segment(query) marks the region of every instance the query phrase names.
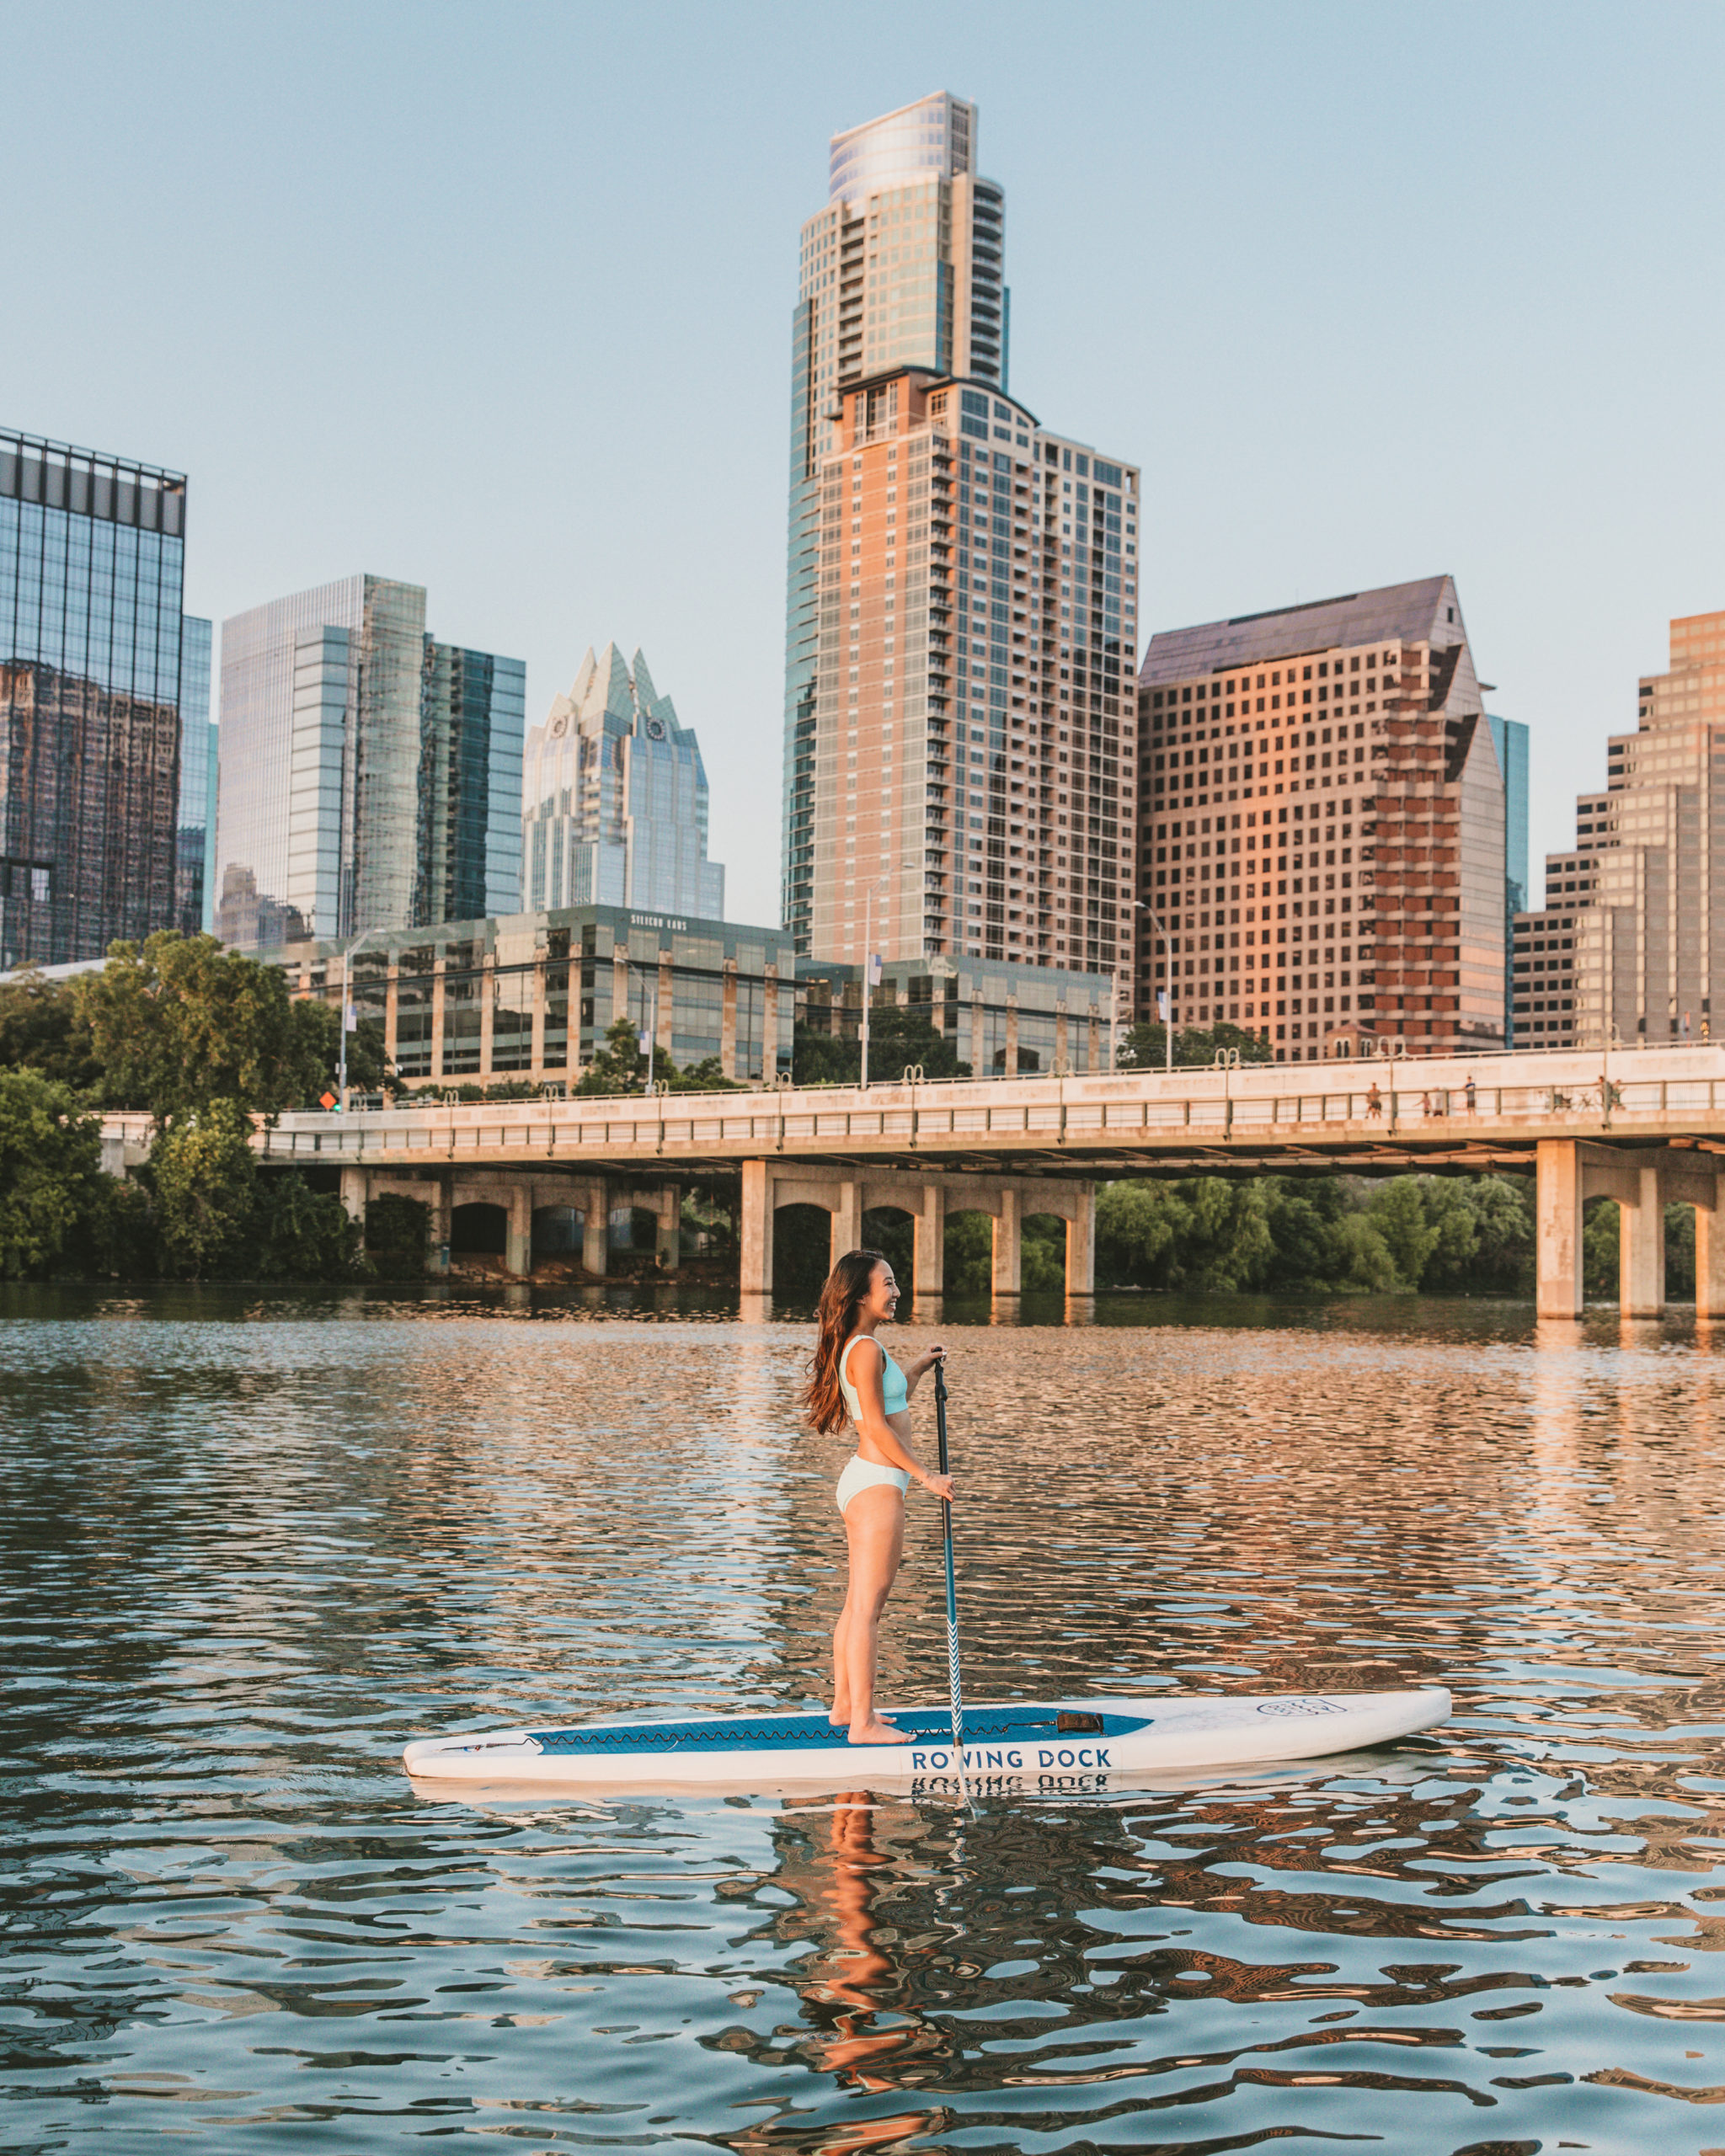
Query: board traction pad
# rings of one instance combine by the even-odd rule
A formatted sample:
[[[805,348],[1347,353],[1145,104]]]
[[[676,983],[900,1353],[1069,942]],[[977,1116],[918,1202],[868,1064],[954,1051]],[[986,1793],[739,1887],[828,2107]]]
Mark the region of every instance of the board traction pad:
[[[531,1731],[527,1732],[546,1753],[572,1756],[679,1752],[790,1752],[831,1748],[846,1742],[846,1733],[821,1714]],[[1152,1717],[1028,1706],[1020,1709],[990,1709],[964,1719],[966,1751],[977,1745],[1085,1735],[1118,1737],[1149,1727]],[[949,1745],[952,1733],[950,1715],[940,1710],[895,1711],[895,1723],[913,1742]]]

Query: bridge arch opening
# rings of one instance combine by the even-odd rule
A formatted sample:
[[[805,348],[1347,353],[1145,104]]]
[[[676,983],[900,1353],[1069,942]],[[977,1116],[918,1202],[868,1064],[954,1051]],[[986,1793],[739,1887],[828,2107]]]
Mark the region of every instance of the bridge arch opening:
[[[451,1220],[451,1251],[455,1256],[505,1256],[507,1251],[508,1214],[504,1206],[487,1202],[473,1202],[454,1206]]]
[[[1025,1216],[1022,1224],[1021,1277],[1022,1292],[1026,1294],[1064,1295],[1066,1289],[1069,1223],[1061,1216],[1032,1213]]]
[[[992,1214],[979,1210],[953,1211],[950,1200],[945,1219],[943,1241],[945,1292],[948,1297],[987,1296],[991,1293],[994,1223]]]
[[[608,1216],[608,1247],[612,1252],[627,1253],[655,1249],[658,1220],[653,1209],[639,1206],[622,1206],[612,1209]]]
[[[916,1293],[914,1270],[915,1217],[909,1210],[896,1207],[880,1207],[865,1212],[862,1221],[862,1246],[879,1250],[891,1265],[903,1301],[903,1314],[908,1315],[908,1305]]]
[[[531,1257],[536,1263],[542,1259],[579,1257],[582,1252],[585,1217],[583,1209],[567,1205],[554,1205],[536,1208],[531,1219]]]
[[[1588,1300],[1618,1301],[1621,1294],[1625,1204],[1616,1197],[1599,1194],[1584,1201],[1582,1250],[1583,1294]],[[1686,1303],[1696,1294],[1696,1209],[1692,1203],[1673,1202],[1663,1207],[1664,1290],[1666,1299]]]
[[[773,1295],[790,1302],[813,1305],[829,1273],[832,1216],[824,1207],[805,1202],[777,1207],[774,1214],[772,1283]]]

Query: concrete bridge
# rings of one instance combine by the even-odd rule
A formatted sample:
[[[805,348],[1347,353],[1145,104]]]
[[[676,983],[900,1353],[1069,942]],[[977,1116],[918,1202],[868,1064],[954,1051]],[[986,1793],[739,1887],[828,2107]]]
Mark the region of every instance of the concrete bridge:
[[[879,1085],[868,1087],[574,1098],[284,1116],[257,1136],[261,1162],[337,1170],[350,1210],[390,1190],[418,1198],[431,1207],[434,1247],[446,1248],[455,1207],[493,1203],[508,1214],[507,1266],[528,1270],[535,1210],[555,1204],[580,1212],[586,1269],[604,1271],[607,1214],[627,1202],[656,1212],[662,1263],[675,1267],[681,1180],[693,1174],[741,1178],[743,1293],[751,1298],[771,1291],[775,1215],[788,1205],[814,1205],[829,1213],[835,1253],[856,1244],[865,1210],[893,1206],[915,1220],[919,1303],[940,1294],[944,1220],[968,1210],[992,1218],[996,1295],[1018,1293],[1023,1220],[1049,1214],[1067,1222],[1066,1292],[1092,1292],[1096,1182],[1125,1176],[1526,1171],[1537,1174],[1537,1273],[1540,1315],[1573,1318],[1581,1308],[1581,1220],[1587,1198],[1608,1196],[1621,1208],[1622,1307],[1627,1315],[1655,1315],[1664,1304],[1663,1207],[1675,1200],[1696,1206],[1698,1310],[1725,1317],[1725,1223],[1719,1213],[1725,1155],[1725,1047],[1696,1044],[1642,1051],[1536,1051],[1497,1055]],[[139,1144],[135,1118],[110,1118],[110,1152]]]

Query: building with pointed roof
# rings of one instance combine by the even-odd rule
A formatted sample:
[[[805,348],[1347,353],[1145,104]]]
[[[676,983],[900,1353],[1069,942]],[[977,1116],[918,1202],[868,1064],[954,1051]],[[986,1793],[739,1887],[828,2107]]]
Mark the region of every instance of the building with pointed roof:
[[[1140,670],[1140,909],[1136,972],[1140,1015],[1152,1017],[1166,989],[1177,1025],[1236,1023],[1269,1043],[1277,1060],[1308,1060],[1387,1041],[1423,1054],[1502,1047],[1505,1031],[1505,785],[1452,579],[1444,576],[1168,632],[1151,638]]]
[[[557,698],[545,722],[528,732],[523,784],[524,894],[531,910],[601,904],[717,921],[724,916],[724,868],[708,858],[708,787],[696,734],[679,723],[672,700],[658,693],[641,652],[628,664],[614,643],[596,658],[590,647],[569,692]]]

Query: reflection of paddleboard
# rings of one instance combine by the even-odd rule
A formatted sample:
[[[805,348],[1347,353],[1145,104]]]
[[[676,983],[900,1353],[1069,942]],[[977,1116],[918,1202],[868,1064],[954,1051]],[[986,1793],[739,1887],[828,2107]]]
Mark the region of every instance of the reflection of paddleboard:
[[[1443,1722],[1451,1711],[1448,1691],[1430,1688],[1392,1692],[1100,1698],[978,1705],[966,1710],[963,1766],[969,1781],[991,1792],[1105,1785],[1109,1777],[1311,1758],[1377,1746]],[[896,1722],[912,1741],[902,1745],[849,1745],[821,1714],[698,1717],[673,1721],[591,1723],[565,1728],[517,1729],[414,1741],[404,1748],[403,1766],[416,1780],[602,1784],[614,1790],[723,1785],[747,1790],[799,1784],[831,1790],[893,1783],[956,1787],[959,1773],[945,1710],[900,1710]]]

